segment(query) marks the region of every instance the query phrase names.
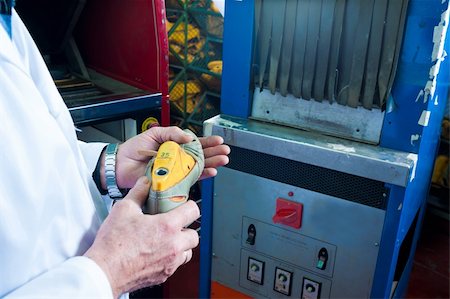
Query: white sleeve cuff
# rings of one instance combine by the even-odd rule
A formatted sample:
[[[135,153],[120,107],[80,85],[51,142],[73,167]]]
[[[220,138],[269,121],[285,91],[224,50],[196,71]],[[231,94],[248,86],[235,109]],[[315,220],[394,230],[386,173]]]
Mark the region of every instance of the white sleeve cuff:
[[[95,169],[97,162],[104,147],[107,146],[107,143],[94,142],[86,143],[82,141],[78,141],[82,154],[88,168],[90,174],[91,173],[95,170]]]
[[[110,284],[106,275],[100,267],[92,260],[86,257],[81,256],[70,258],[58,266],[46,272],[25,284],[9,294],[4,298],[89,298],[114,298]]]

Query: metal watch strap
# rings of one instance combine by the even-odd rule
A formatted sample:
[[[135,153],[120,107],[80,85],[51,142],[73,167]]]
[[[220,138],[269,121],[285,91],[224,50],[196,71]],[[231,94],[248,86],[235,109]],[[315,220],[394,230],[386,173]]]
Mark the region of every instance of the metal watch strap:
[[[115,169],[116,165],[116,156],[118,147],[118,143],[107,144],[106,150],[105,161],[105,172],[106,184],[109,196],[114,199],[119,199],[123,197],[123,195],[117,185],[116,178],[116,173]]]

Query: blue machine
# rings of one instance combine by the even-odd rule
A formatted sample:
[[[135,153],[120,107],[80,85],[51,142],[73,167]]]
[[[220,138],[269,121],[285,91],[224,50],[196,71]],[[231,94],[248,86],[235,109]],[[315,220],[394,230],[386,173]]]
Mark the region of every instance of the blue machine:
[[[315,298],[339,297],[402,298],[406,289],[425,208],[445,107],[449,99],[450,65],[449,0],[439,0],[356,0],[231,0],[226,2],[223,60],[221,115],[204,122],[205,135],[221,135],[232,148],[229,166],[220,170],[218,177],[203,182],[200,297],[289,297]]]

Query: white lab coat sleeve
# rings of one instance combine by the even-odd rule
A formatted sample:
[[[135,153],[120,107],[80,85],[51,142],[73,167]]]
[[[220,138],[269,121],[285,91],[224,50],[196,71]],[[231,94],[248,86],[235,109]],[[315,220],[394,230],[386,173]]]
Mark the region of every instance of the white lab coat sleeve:
[[[112,298],[111,286],[105,274],[95,262],[81,255],[91,246],[100,225],[99,213],[95,209],[94,195],[100,196],[87,167],[93,170],[103,145],[85,147],[77,144],[74,126],[69,113],[54,84],[42,58],[20,19],[14,11],[12,18],[12,40],[0,26],[0,112],[1,126],[0,135],[4,144],[0,156],[0,186],[4,193],[0,200],[0,249],[0,297],[21,298]]]
[[[82,154],[87,166],[90,173],[92,173],[95,169],[97,162],[104,147],[107,146],[107,143],[95,142],[87,143],[82,141],[78,141]]]
[[[87,257],[79,256],[70,258],[61,264],[47,271],[6,295],[6,298],[97,298],[113,298],[111,286],[106,275],[96,263]]]

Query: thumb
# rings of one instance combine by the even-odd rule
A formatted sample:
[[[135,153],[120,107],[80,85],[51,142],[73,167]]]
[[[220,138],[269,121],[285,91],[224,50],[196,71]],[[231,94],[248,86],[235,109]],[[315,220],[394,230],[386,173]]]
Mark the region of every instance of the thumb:
[[[147,177],[143,176],[138,179],[135,185],[128,193],[124,200],[130,200],[136,203],[139,207],[140,208],[144,205],[148,197],[149,191],[151,184]]]

